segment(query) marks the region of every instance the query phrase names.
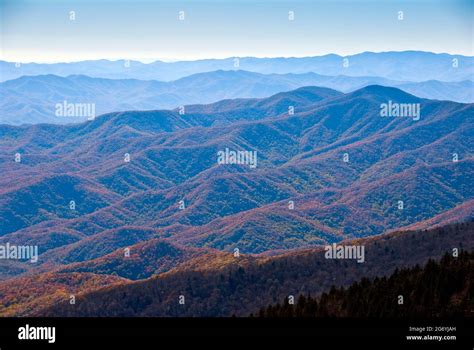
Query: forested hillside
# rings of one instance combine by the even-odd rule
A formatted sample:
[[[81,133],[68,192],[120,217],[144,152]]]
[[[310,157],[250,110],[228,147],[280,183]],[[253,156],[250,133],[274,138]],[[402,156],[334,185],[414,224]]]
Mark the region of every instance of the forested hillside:
[[[430,259],[424,267],[416,266],[411,268],[397,269],[391,276],[372,279],[364,278],[347,288],[333,288],[328,292],[316,297],[301,295],[292,304],[286,299],[280,304],[272,305],[261,309],[258,315],[262,317],[353,317],[376,318],[411,317],[446,317],[461,316],[472,317],[474,313],[474,252],[469,253],[464,251],[457,257],[447,254],[438,262]]]
[[[61,301],[34,313],[38,315],[57,316],[172,316],[176,317],[189,316],[247,316],[252,313],[257,314],[259,309],[267,305],[276,303],[292,295],[296,298],[299,294],[316,296],[330,290],[332,286],[347,287],[363,278],[387,278],[398,269],[411,268],[417,265],[421,266],[431,259],[440,260],[444,254],[463,250],[474,251],[474,221],[425,231],[397,232],[371,238],[348,241],[344,244],[356,244],[365,246],[365,263],[358,263],[354,260],[325,259],[325,252],[322,248],[294,251],[275,256],[250,256],[242,255],[237,258],[232,254],[204,255],[190,260],[170,271],[146,280],[107,287],[79,296],[75,305],[70,305],[68,301]],[[422,287],[423,293],[431,293],[431,289],[438,288],[437,281],[426,281],[431,288]],[[424,300],[413,299],[408,305],[413,305]],[[365,303],[370,304],[372,299],[368,293]],[[391,290],[387,289],[386,293],[396,293],[397,289]],[[404,297],[407,304],[411,294]],[[184,304],[180,304],[180,297],[184,297]],[[452,288],[448,288],[445,293],[451,293]],[[421,298],[432,298],[428,295]]]

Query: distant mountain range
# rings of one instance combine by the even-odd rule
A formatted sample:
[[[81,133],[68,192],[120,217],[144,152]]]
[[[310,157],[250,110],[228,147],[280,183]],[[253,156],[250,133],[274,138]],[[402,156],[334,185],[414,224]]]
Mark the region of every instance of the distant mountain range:
[[[268,74],[306,73],[311,72],[333,76],[374,76],[399,81],[415,82],[433,80],[452,82],[474,79],[474,57],[415,51],[404,51],[402,52],[384,52],[378,53],[368,52],[347,56],[341,56],[333,54],[313,57],[293,58],[262,58],[248,57],[220,59],[211,59],[192,61],[166,62],[158,61],[147,64],[136,61],[127,61],[123,60],[113,61],[104,60],[49,64],[30,63],[18,65],[12,62],[0,61],[0,81],[15,79],[24,75],[37,75],[52,74],[61,76],[78,75],[116,79],[131,78],[145,80],[171,81],[194,74],[219,70],[240,69],[253,72]]]
[[[88,120],[86,115],[66,116],[56,114],[56,105],[65,103],[94,104],[96,115],[112,112],[134,110],[172,109],[182,105],[210,103],[225,99],[244,98],[260,98],[306,86],[321,86],[344,92],[350,92],[372,84],[398,87],[419,97],[460,102],[474,102],[474,82],[470,80],[455,82],[428,81],[416,83],[397,81],[376,77],[327,76],[314,73],[292,74],[262,74],[238,70],[222,71],[199,73],[171,82],[162,82],[151,80],[144,81],[133,79],[108,79],[77,75],[62,77],[54,75],[23,76],[19,78],[0,83],[0,93],[2,97],[0,104],[0,122],[13,125],[45,123],[64,124]]]

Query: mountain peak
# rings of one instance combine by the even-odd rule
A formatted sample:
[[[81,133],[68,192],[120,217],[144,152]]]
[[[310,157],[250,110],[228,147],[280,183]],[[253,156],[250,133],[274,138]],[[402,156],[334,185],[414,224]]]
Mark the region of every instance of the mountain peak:
[[[379,85],[369,85],[353,92],[348,95],[355,97],[374,97],[379,99],[388,100],[394,100],[404,102],[420,102],[422,99],[399,89],[394,87],[390,87]]]

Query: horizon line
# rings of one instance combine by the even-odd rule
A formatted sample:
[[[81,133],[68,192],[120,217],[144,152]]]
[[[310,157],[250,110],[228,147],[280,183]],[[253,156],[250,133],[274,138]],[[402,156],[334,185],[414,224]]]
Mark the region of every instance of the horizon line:
[[[90,58],[79,60],[57,60],[53,61],[47,60],[38,60],[34,61],[28,60],[19,60],[13,61],[4,59],[0,57],[0,61],[13,64],[17,63],[26,64],[67,64],[83,62],[103,61],[116,62],[123,61],[138,62],[142,64],[151,64],[159,62],[163,63],[194,62],[210,60],[226,60],[238,58],[243,59],[255,58],[256,59],[291,59],[314,58],[330,56],[337,56],[341,58],[345,58],[365,54],[376,54],[399,53],[405,53],[409,52],[424,53],[438,55],[461,56],[461,57],[474,58],[474,53],[470,57],[469,55],[445,52],[439,52],[419,50],[392,50],[390,51],[363,51],[356,53],[347,55],[343,55],[331,52],[329,53],[317,55],[304,55],[300,56],[296,55],[286,56],[279,55],[275,56],[258,55],[254,56],[246,55],[241,56],[233,55],[235,56],[211,57],[199,57],[192,58],[188,57],[178,58],[165,57],[147,58],[111,58],[113,57],[105,58]]]

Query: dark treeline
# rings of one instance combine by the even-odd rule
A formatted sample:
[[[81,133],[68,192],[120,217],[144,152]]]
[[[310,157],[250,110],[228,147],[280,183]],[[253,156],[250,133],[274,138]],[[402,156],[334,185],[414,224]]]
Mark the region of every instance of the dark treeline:
[[[457,258],[447,254],[438,262],[430,259],[422,269],[418,266],[397,270],[389,277],[376,278],[372,280],[365,278],[347,288],[334,288],[318,297],[300,295],[293,305],[289,303],[287,298],[282,304],[271,305],[259,311],[259,317],[350,317],[385,318],[408,317],[439,317],[474,316],[474,252],[470,253],[463,251]]]

